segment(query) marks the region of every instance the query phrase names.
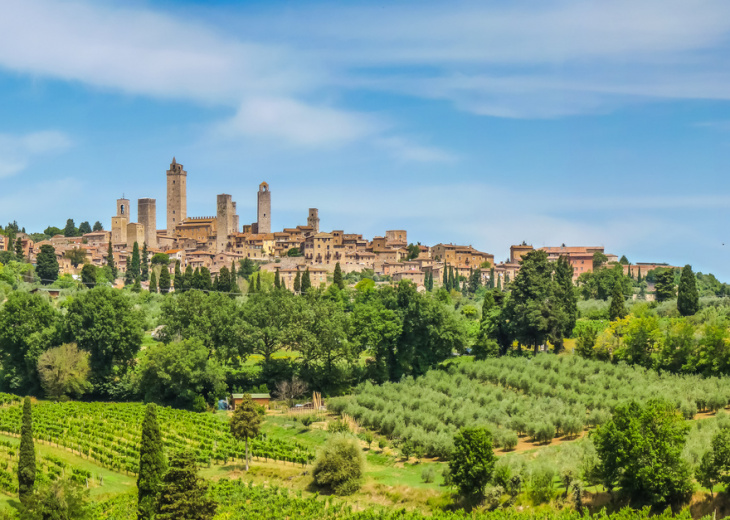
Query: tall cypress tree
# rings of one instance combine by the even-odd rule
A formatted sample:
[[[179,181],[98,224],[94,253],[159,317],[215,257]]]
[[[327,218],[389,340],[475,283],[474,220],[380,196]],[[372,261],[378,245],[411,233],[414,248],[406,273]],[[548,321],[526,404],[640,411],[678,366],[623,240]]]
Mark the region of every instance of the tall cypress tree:
[[[554,279],[556,284],[555,291],[555,295],[562,311],[559,315],[558,324],[552,339],[556,353],[563,349],[563,340],[570,336],[576,324],[578,314],[577,303],[577,299],[573,283],[574,268],[565,256],[560,256],[555,264]],[[508,274],[505,272],[505,286],[508,282]]]
[[[699,309],[699,294],[696,283],[696,278],[691,267],[688,263],[682,270],[678,289],[677,306],[678,310],[682,316],[687,316],[694,315]]]
[[[281,287],[281,282],[279,269],[276,269],[274,282],[274,286],[276,289],[280,289]]]
[[[204,285],[202,275],[200,269],[201,268],[196,267],[193,274],[193,279],[192,288],[200,290],[204,290]]]
[[[494,290],[495,286],[495,282],[494,278],[495,276],[495,272],[494,268],[492,268],[491,267],[490,272],[489,288]]]
[[[210,291],[213,287],[212,286],[212,277],[210,272],[207,267],[203,266],[200,271],[201,275],[202,283],[202,289]]]
[[[145,415],[142,426],[139,469],[137,481],[138,493],[138,520],[148,520],[153,518],[157,496],[161,488],[161,484],[165,471],[164,446],[158,423],[155,404],[151,403],[146,406]]]
[[[454,272],[454,268],[450,266],[449,270],[449,274],[448,287],[449,291],[458,289],[458,281],[455,276]]]
[[[149,284],[149,288],[150,292],[156,293],[158,292],[157,279],[156,275],[154,270],[152,270],[150,276]],[[163,268],[164,270],[164,265]]]
[[[306,293],[308,289],[310,289],[312,285],[311,284],[310,274],[308,268],[306,268],[302,277],[301,284],[301,291],[302,293]]]
[[[128,266],[125,278],[125,283],[128,284],[133,283],[137,278],[141,276],[140,255],[139,247],[137,242],[134,242],[132,255],[131,262]]]
[[[110,268],[113,280],[117,278],[118,272],[114,259],[113,253],[113,249],[111,239],[108,245],[108,250],[106,260],[107,264]]]
[[[169,293],[171,284],[170,275],[169,271],[167,267],[163,265],[161,271],[159,281],[159,292],[163,294]]]
[[[183,276],[181,271],[181,267],[180,260],[176,260],[174,272],[174,288],[176,292],[184,290],[184,281]]]
[[[640,282],[642,281],[641,271],[641,267],[639,265],[638,270],[638,274],[637,281]]]
[[[16,258],[18,262],[23,262],[24,260],[24,252],[21,238],[17,238],[15,245],[15,252]]]
[[[343,279],[341,267],[339,262],[337,262],[335,268],[333,278],[333,283],[340,289],[344,289],[345,285]]]
[[[146,242],[143,244],[143,248],[141,258],[141,281],[147,281],[149,276],[149,254]]]
[[[223,266],[219,272],[218,283],[217,291],[227,293],[231,291],[231,281],[230,272],[227,267]]]
[[[611,303],[609,309],[609,317],[611,321],[615,321],[624,318],[627,313],[625,306],[625,297],[623,293],[622,285],[620,281],[616,281],[613,288],[611,298]]]
[[[259,272],[256,278],[256,290],[257,292],[261,292],[261,272]]]
[[[237,284],[237,273],[235,265],[235,260],[232,260],[231,271],[230,269],[231,279],[231,283],[233,284]]]
[[[30,397],[26,396],[24,400],[19,453],[18,473],[19,497],[22,503],[32,494],[36,475],[36,463],[34,447],[32,421],[32,410]]]
[[[442,287],[448,291],[449,290],[448,269],[448,265],[444,262],[443,271]]]
[[[295,293],[299,293],[301,289],[301,280],[300,273],[297,269],[297,273],[294,280],[293,284],[293,288]]]
[[[183,277],[183,287],[185,291],[187,291],[194,288],[194,274],[192,266],[188,265],[185,270],[185,273]]]

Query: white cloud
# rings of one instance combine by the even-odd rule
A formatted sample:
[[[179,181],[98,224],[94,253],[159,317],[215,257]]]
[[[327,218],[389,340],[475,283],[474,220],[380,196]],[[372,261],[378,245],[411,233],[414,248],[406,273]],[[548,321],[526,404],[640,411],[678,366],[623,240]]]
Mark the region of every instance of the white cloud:
[[[375,144],[390,151],[393,156],[398,159],[407,162],[436,163],[453,162],[458,159],[455,155],[439,148],[420,145],[407,138],[394,136],[376,139]]]
[[[0,134],[0,178],[9,176],[22,172],[36,156],[61,152],[73,145],[71,139],[63,133],[56,131],[40,131],[18,136],[7,134]]]

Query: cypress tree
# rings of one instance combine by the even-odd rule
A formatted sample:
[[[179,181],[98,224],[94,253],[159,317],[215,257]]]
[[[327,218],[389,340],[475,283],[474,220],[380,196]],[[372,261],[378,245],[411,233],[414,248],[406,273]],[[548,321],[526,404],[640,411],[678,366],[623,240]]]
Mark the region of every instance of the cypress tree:
[[[492,268],[491,267],[490,272],[489,288],[494,290],[495,286],[495,282],[494,279],[495,275],[495,271],[494,268]]]
[[[699,294],[696,283],[696,278],[691,267],[688,263],[682,270],[678,289],[677,306],[678,310],[682,316],[687,316],[694,315],[699,309]]]
[[[442,287],[446,289],[448,292],[449,288],[448,271],[448,266],[445,262],[443,268],[443,274]]]
[[[17,238],[15,245],[15,254],[18,262],[23,262],[24,260],[24,253],[23,249],[22,240],[21,238]]]
[[[147,281],[149,277],[149,254],[146,242],[143,244],[143,248],[141,258],[141,281]]]
[[[138,276],[135,280],[132,289],[133,292],[137,293],[141,292],[141,283],[140,276]]]
[[[201,289],[210,291],[212,288],[212,277],[210,271],[204,265],[200,270],[201,277],[202,283]]]
[[[231,271],[230,270],[231,276],[231,280],[232,284],[236,284],[237,276],[237,274],[235,264],[235,260],[232,260]]]
[[[449,267],[448,289],[450,291],[456,289],[458,289],[458,283],[456,279],[455,280],[454,270],[452,266]]]
[[[220,271],[218,281],[218,291],[227,293],[231,291],[232,284],[231,283],[230,272],[227,267],[223,266]]]
[[[257,292],[261,292],[261,273],[259,273],[256,278],[256,290]]]
[[[193,279],[192,288],[200,290],[204,289],[204,285],[200,269],[196,267],[193,274]]]
[[[306,268],[301,281],[301,291],[302,293],[306,293],[308,289],[310,289],[312,285],[311,284],[310,274],[308,268]]]
[[[463,296],[466,296],[468,293],[468,289],[466,280],[465,279],[462,283],[462,286],[461,291]]]
[[[301,289],[301,280],[300,273],[298,270],[293,283],[293,288],[295,293],[299,293]]]
[[[107,264],[110,268],[112,275],[114,281],[117,277],[118,273],[114,259],[113,253],[113,249],[111,239],[108,245],[108,250],[106,260]]]
[[[184,281],[183,276],[181,271],[181,267],[180,260],[176,260],[174,272],[174,288],[176,292],[184,290]]]
[[[34,447],[32,423],[32,410],[30,397],[26,396],[24,400],[19,453],[18,474],[19,497],[22,503],[32,494],[36,475],[36,463]]]
[[[156,499],[161,487],[161,482],[165,472],[165,462],[163,449],[164,445],[158,424],[155,404],[151,403],[146,406],[145,415],[142,426],[139,469],[137,481],[138,493],[138,511],[137,516],[138,520],[148,520],[153,518],[156,504]]]
[[[640,265],[638,268],[638,276],[637,281],[640,282],[642,281],[641,270]]]
[[[340,289],[344,289],[345,286],[343,278],[342,273],[341,267],[339,262],[337,262],[335,267],[333,279],[333,283]]]
[[[149,284],[149,288],[150,292],[156,293],[158,292],[157,279],[156,275],[154,270],[152,270],[150,276]],[[164,265],[163,268],[164,270]]]
[[[169,271],[167,267],[163,265],[161,271],[159,281],[159,292],[163,294],[169,293],[171,284],[170,275]]]
[[[131,268],[132,278],[135,279],[141,275],[140,250],[137,242],[134,242],[133,247],[132,257],[131,264]]]
[[[36,260],[36,272],[44,285],[52,283],[58,278],[59,270],[59,266],[55,252],[55,248],[51,245],[45,244],[41,246],[40,251],[37,255]]]
[[[213,280],[212,285],[212,290],[217,292],[219,287],[219,278],[218,274],[216,274]]]
[[[624,318],[627,313],[624,303],[625,298],[623,293],[621,281],[617,281],[614,285],[612,292],[611,303],[609,309],[609,317],[611,321],[615,321]]]
[[[194,288],[194,275],[192,267],[188,265],[185,270],[185,273],[183,279],[183,286],[185,291],[187,291]]]
[[[502,281],[501,277],[498,277],[497,280],[497,288],[500,292],[502,289]]]
[[[281,284],[280,275],[279,269],[276,269],[275,275],[274,286],[276,289],[280,289],[281,288]]]

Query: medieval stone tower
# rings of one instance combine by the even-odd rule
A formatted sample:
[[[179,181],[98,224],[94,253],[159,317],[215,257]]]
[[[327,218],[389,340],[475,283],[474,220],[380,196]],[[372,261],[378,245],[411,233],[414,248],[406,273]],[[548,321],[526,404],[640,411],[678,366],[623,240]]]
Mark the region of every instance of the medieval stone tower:
[[[146,243],[148,248],[157,248],[156,211],[156,199],[146,198],[138,199],[138,217],[139,223],[143,225],[144,229],[144,243]]]
[[[257,195],[258,199],[257,210],[257,233],[271,233],[271,195],[269,190],[269,186],[266,182],[262,182],[259,186],[259,190]]]
[[[228,236],[238,232],[238,219],[236,212],[235,204],[232,200],[232,196],[227,194],[219,194],[217,197],[216,237],[216,252],[225,252],[228,241]]]
[[[130,200],[123,198],[121,199],[117,199],[117,211],[116,215],[112,217],[112,231],[111,240],[113,244],[126,244],[127,240],[127,226],[130,220],[129,214],[130,208]]]
[[[318,208],[309,208],[309,211],[307,221],[307,225],[313,228],[315,234],[319,233],[319,226],[320,220],[318,216]]]
[[[170,168],[167,172],[167,232],[168,236],[174,237],[175,227],[187,218],[186,183],[187,172],[183,169],[183,165],[177,163],[174,156]]]

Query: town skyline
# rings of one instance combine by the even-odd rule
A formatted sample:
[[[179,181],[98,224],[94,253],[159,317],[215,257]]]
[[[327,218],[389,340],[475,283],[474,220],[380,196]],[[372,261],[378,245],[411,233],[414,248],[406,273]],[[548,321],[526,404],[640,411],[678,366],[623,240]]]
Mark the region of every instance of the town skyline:
[[[632,261],[666,261],[730,279],[725,223],[728,219],[729,113],[725,67],[730,14],[722,1],[706,1],[701,10],[679,3],[617,3],[587,10],[578,2],[517,3],[512,5],[456,3],[447,9],[428,2],[415,14],[401,3],[388,6],[263,3],[208,5],[194,1],[126,4],[79,2],[68,4],[8,1],[0,28],[7,44],[0,47],[0,217],[37,231],[73,219],[108,221],[108,202],[123,195],[163,199],[165,187],[153,182],[174,155],[206,182],[189,195],[190,214],[207,215],[214,195],[231,192],[246,220],[254,220],[256,202],[247,194],[265,178],[275,189],[273,229],[298,223],[307,207],[319,207],[324,229],[345,229],[375,237],[385,229],[405,228],[415,241],[463,243],[504,256],[511,243],[599,245],[624,254]]]

